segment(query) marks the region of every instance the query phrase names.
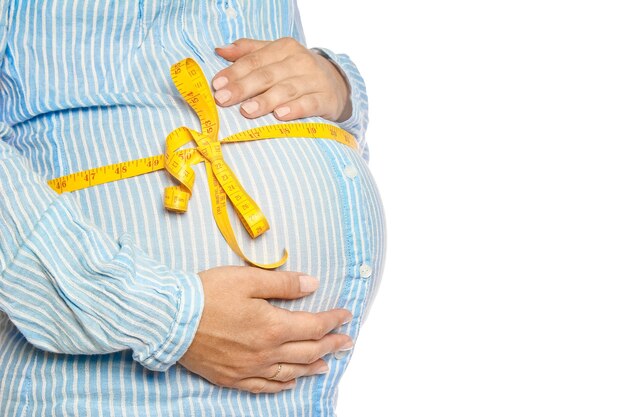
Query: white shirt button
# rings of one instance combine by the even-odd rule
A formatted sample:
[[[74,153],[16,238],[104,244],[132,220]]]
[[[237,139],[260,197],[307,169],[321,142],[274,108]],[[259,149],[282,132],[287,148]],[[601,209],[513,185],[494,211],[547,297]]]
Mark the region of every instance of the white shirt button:
[[[228,7],[225,12],[226,12],[227,16],[232,19],[236,18],[238,15],[237,11],[233,8],[232,7]]]
[[[344,168],[344,175],[349,178],[355,178],[358,174],[358,172],[356,168],[352,165],[349,165]]]
[[[361,278],[368,278],[370,277],[372,273],[372,269],[369,265],[365,264],[362,264],[360,267],[360,274]]]

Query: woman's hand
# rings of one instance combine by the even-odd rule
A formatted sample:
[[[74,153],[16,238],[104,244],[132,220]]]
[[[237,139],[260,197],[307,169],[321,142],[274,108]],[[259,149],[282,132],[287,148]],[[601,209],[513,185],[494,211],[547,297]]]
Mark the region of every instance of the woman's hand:
[[[272,306],[266,299],[295,299],[309,295],[317,289],[319,280],[294,272],[272,271],[249,267],[225,266],[207,270],[199,274],[203,284],[205,299],[204,309],[196,335],[188,350],[179,361],[182,366],[217,385],[259,393],[272,393],[295,387],[296,378],[327,372],[328,368],[322,357],[329,353],[352,348],[352,339],[347,335],[330,332],[352,319],[351,313],[343,308],[318,313],[294,312]]]
[[[334,64],[318,54],[309,50],[293,38],[282,38],[272,42],[247,39],[240,39],[224,47],[216,48],[216,53],[225,59],[234,63],[229,67],[217,73],[212,81],[215,91],[215,99],[220,106],[227,106],[242,103],[240,111],[245,117],[254,118],[273,112],[277,119],[285,121],[312,116],[320,116],[329,120],[341,122],[347,120],[352,112],[349,87],[346,81]]]

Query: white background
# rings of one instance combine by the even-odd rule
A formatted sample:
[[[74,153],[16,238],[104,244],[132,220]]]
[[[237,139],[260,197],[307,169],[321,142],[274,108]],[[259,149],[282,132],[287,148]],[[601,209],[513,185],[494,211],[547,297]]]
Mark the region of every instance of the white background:
[[[309,46],[323,46],[351,55],[369,83],[371,168],[385,202],[389,242],[384,281],[340,389],[338,417],[377,416],[622,416],[626,415],[626,47],[626,8],[618,1],[483,1],[417,1],[299,0]]]

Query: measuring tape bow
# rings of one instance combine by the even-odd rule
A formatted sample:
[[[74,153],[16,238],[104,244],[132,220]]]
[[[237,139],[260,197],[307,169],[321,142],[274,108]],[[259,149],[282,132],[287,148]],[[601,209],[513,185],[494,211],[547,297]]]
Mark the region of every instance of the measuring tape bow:
[[[288,254],[286,249],[279,261],[269,264],[259,264],[247,258],[239,247],[227,213],[226,200],[230,200],[238,216],[251,238],[258,237],[270,228],[268,221],[255,201],[250,197],[223,158],[220,144],[278,138],[313,138],[334,140],[356,149],[358,145],[354,137],[344,130],[332,125],[323,123],[290,123],[270,125],[251,129],[218,140],[219,122],[217,108],[208,83],[199,65],[190,57],[171,66],[171,76],[179,92],[196,113],[201,123],[201,133],[186,127],[177,128],[166,137],[165,154],[85,170],[48,181],[49,186],[58,193],[69,192],[165,169],[181,184],[165,188],[164,205],[168,210],[180,213],[185,212],[193,189],[195,174],[192,165],[205,162],[214,218],[219,229],[232,250],[247,262],[260,268],[271,269],[279,267],[286,262]],[[178,149],[191,141],[196,142],[197,148]]]

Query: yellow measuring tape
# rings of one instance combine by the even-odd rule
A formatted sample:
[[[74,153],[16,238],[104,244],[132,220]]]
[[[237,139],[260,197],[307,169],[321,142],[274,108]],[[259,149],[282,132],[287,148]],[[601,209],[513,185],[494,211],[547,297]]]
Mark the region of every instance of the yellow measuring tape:
[[[358,145],[354,137],[344,130],[332,125],[323,123],[290,123],[271,125],[250,129],[218,140],[219,120],[216,106],[207,80],[198,64],[190,57],[171,66],[171,76],[179,92],[194,110],[200,120],[202,128],[201,133],[183,126],[167,135],[164,155],[153,156],[82,171],[50,180],[48,184],[58,193],[69,192],[165,169],[181,184],[165,188],[164,205],[169,211],[185,212],[192,193],[195,175],[192,165],[204,162],[211,196],[213,216],[219,229],[232,250],[249,263],[258,267],[269,269],[277,268],[286,262],[288,255],[286,249],[279,261],[269,264],[259,264],[247,258],[239,247],[226,210],[226,200],[229,199],[248,233],[253,239],[270,229],[268,221],[257,204],[247,193],[223,158],[220,144],[266,139],[296,137],[336,140],[357,150]],[[191,141],[195,141],[197,148],[178,149]]]

